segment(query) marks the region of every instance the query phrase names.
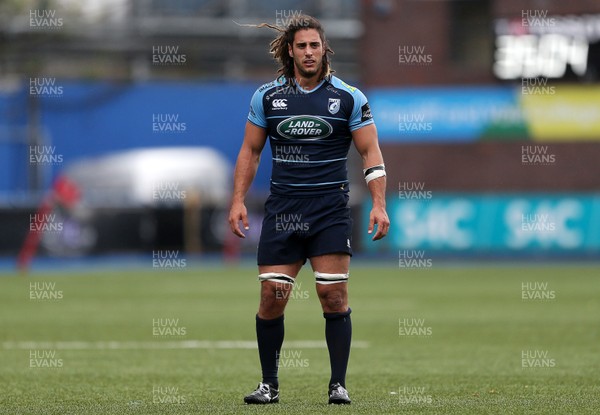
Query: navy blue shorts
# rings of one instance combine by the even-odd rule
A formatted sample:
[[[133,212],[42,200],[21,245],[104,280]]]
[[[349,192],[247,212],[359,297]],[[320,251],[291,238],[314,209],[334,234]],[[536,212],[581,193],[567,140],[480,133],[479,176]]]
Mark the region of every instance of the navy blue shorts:
[[[307,258],[327,254],[339,253],[352,255],[351,243],[352,227],[352,221],[348,204],[349,197],[347,193],[336,193],[310,198],[288,198],[270,194],[265,204],[265,214],[258,249],[258,265],[280,265],[294,263],[301,260],[305,263]]]

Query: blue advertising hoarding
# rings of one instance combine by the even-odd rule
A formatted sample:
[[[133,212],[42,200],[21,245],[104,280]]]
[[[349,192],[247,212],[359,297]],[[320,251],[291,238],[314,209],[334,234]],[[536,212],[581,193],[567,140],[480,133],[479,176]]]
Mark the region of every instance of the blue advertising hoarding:
[[[251,97],[259,84],[252,83],[149,82],[145,83],[125,83],[70,81],[57,79],[61,96],[38,96],[41,145],[50,149],[62,162],[44,165],[44,187],[48,188],[55,177],[71,163],[81,159],[105,155],[136,148],[210,146],[234,163],[241,145]],[[18,192],[28,189],[29,147],[26,137],[28,118],[29,81],[24,81],[19,89],[9,92],[0,91],[0,192]],[[263,162],[258,170],[253,189],[268,190],[271,165]]]
[[[396,197],[388,197],[387,208],[391,223],[389,234],[380,244],[369,243],[370,235],[364,235],[363,246],[368,250],[385,249],[389,251],[404,249],[417,249],[435,252],[494,253],[562,252],[600,254],[600,194],[438,194],[434,192],[400,192]],[[370,202],[367,203],[363,212],[363,227],[368,221]]]
[[[596,141],[600,139],[600,88],[595,86],[569,85],[549,86],[531,85],[532,80],[524,80],[522,84],[509,86],[402,88],[376,88],[368,91],[369,101],[378,130],[380,141],[385,142],[471,142],[481,140],[505,140],[524,139],[536,141]]]
[[[375,89],[370,91],[369,99],[381,142],[426,141],[475,141],[487,134],[490,127],[499,123],[509,124],[511,129],[521,130],[523,122],[521,110],[518,105],[518,92],[512,88],[500,87],[466,87],[456,88],[449,87],[445,88],[421,88]]]

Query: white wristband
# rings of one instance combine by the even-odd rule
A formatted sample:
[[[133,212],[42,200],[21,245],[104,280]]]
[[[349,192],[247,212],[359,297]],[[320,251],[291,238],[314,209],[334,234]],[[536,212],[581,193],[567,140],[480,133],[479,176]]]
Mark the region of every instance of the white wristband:
[[[380,177],[382,177],[386,176],[385,167],[382,163],[381,165],[374,166],[363,170],[363,172],[365,175],[365,179],[367,184],[371,181]]]
[[[383,170],[376,170],[365,177],[366,182],[367,184],[371,181],[380,177],[386,176],[386,172]]]

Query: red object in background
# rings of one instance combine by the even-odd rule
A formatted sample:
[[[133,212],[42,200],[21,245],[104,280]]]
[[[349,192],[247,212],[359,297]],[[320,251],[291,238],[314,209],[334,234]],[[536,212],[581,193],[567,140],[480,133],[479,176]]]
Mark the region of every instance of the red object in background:
[[[69,209],[73,208],[80,199],[80,192],[78,186],[73,182],[64,176],[60,176],[55,181],[49,194],[44,197],[34,217],[34,221],[30,223],[30,227],[29,232],[19,253],[17,259],[17,268],[21,271],[26,272],[38,248],[43,232],[45,222],[48,215],[57,204]]]
[[[231,264],[238,263],[241,255],[241,239],[236,236],[228,229],[224,242],[223,247],[223,258],[226,263]]]
[[[59,176],[56,180],[53,187],[53,194],[57,202],[66,207],[70,209],[80,200],[80,192],[78,186],[74,182],[63,176]]]

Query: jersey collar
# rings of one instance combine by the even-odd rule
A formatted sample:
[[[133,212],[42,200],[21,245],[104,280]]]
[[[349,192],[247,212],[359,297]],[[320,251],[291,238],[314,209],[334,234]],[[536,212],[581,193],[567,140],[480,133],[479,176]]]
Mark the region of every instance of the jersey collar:
[[[325,83],[325,79],[321,80],[313,89],[309,90],[307,90],[303,88],[300,86],[295,78],[293,78],[293,81],[297,88],[299,90],[304,93],[309,94],[317,90]]]

